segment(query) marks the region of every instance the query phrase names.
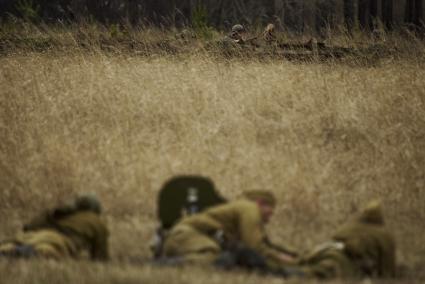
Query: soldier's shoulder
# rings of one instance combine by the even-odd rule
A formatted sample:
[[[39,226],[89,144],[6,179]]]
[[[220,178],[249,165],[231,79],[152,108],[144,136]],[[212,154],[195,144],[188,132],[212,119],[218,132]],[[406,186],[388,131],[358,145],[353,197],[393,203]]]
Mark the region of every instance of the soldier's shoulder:
[[[97,220],[95,219],[100,219],[100,215],[94,212],[86,210],[82,211],[76,211],[72,216],[75,218],[90,219]]]
[[[215,206],[207,210],[207,212],[216,212],[229,211],[233,211],[250,210],[256,208],[256,203],[246,199],[238,199],[236,200],[227,202],[227,203]]]
[[[255,209],[257,208],[257,204],[254,202],[250,200],[242,198],[234,201],[229,204],[235,208],[237,208],[243,210],[248,210]]]
[[[351,222],[340,227],[334,235],[334,239],[347,239],[360,237],[364,237],[366,236],[370,238],[374,238],[391,241],[393,238],[393,234],[389,231],[387,227],[381,224],[365,223],[355,222]]]
[[[105,227],[106,229],[106,224],[99,214],[89,211],[78,211],[80,212],[76,212],[63,220],[64,222],[85,223],[94,225],[100,227]]]

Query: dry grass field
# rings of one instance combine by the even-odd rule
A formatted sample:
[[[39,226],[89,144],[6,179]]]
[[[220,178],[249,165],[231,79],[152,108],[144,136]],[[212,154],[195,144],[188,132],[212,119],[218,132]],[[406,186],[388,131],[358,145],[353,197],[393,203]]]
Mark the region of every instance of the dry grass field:
[[[393,283],[420,283],[425,280],[425,274],[422,270],[425,259],[425,49],[422,43],[417,44],[402,57],[387,57],[370,65],[334,61],[291,62],[282,60],[246,58],[224,59],[202,52],[190,54],[138,56],[130,52],[87,51],[80,49],[37,52],[24,51],[2,53],[0,64],[0,240],[13,235],[25,221],[42,209],[84,191],[96,191],[104,202],[105,216],[110,227],[112,259],[108,264],[37,261],[0,262],[0,283],[200,283],[282,283],[281,279],[238,273],[225,273],[199,268],[157,268],[131,263],[130,259],[149,257],[148,243],[156,225],[156,195],[163,182],[175,174],[200,174],[211,177],[225,197],[234,198],[245,189],[265,188],[275,191],[280,203],[268,230],[273,240],[303,251],[326,239],[335,229],[372,198],[382,200],[388,225],[394,233],[398,244],[398,262],[404,266],[404,275]]]

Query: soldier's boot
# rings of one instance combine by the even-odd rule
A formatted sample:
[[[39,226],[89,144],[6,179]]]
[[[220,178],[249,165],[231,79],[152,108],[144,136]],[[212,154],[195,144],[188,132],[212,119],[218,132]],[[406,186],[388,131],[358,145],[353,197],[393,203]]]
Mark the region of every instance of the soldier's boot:
[[[8,242],[1,245],[0,246],[0,256],[16,258],[28,258],[37,256],[37,253],[33,246],[28,245],[24,244],[17,244],[13,242]]]

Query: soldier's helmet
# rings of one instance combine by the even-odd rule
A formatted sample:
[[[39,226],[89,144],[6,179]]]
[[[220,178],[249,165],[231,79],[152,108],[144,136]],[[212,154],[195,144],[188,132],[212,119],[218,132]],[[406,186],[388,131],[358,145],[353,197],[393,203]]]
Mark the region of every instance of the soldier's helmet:
[[[373,200],[362,210],[356,220],[362,223],[379,224],[384,224],[384,217],[382,211],[382,207],[380,201],[376,200]]]
[[[242,33],[246,31],[243,25],[239,24],[237,24],[232,27],[232,32],[237,33]]]
[[[102,211],[102,207],[100,202],[96,194],[94,193],[84,193],[82,194],[81,194],[76,197],[74,205],[76,210],[81,211],[91,211],[100,214]]]

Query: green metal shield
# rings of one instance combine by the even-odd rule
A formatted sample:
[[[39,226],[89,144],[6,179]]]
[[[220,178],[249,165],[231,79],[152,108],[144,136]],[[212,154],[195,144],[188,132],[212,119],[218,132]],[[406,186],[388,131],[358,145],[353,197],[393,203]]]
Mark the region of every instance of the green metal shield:
[[[225,199],[217,192],[213,183],[209,178],[198,176],[176,176],[167,181],[160,190],[158,201],[158,216],[161,222],[163,229],[169,229],[183,216],[184,212],[187,212],[191,209],[187,207],[190,206],[191,198],[195,197],[197,211],[201,211],[209,207],[225,202]]]

